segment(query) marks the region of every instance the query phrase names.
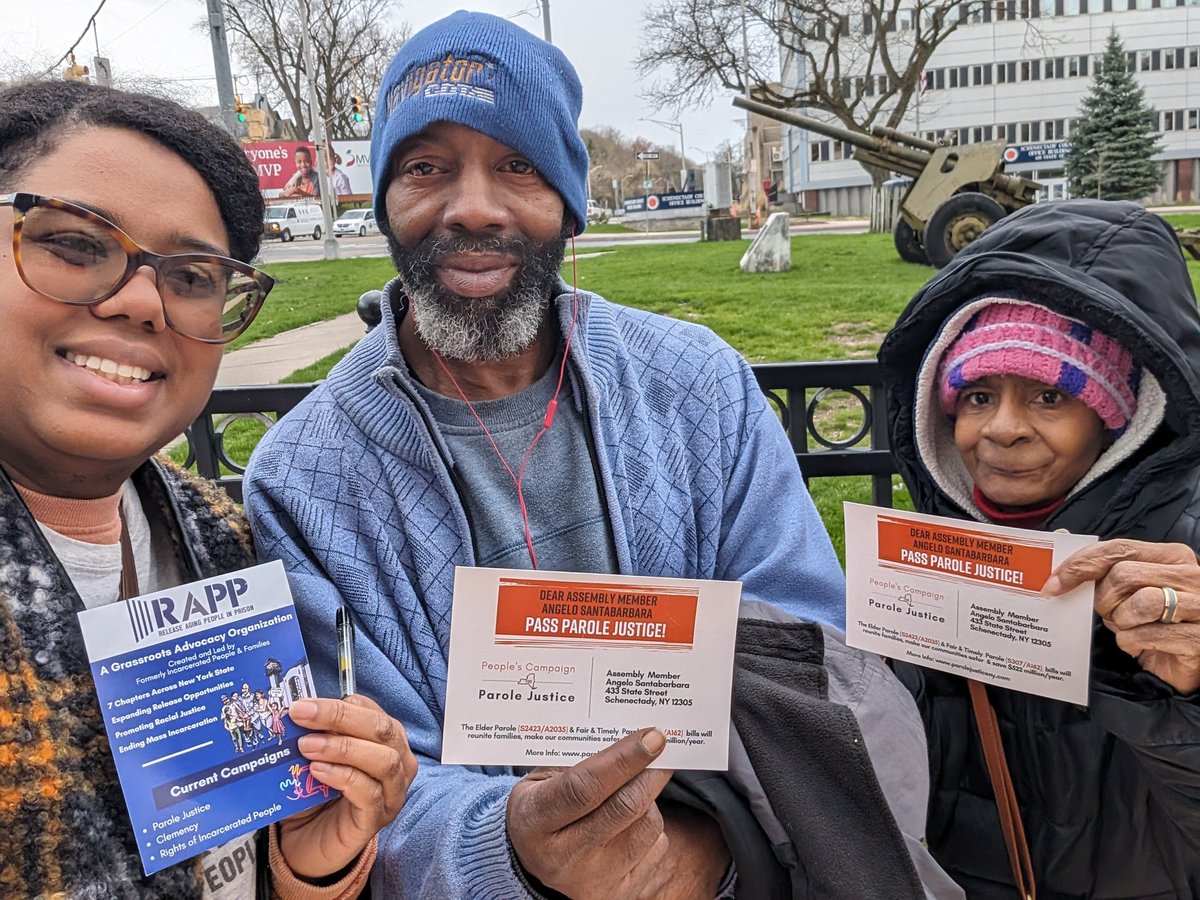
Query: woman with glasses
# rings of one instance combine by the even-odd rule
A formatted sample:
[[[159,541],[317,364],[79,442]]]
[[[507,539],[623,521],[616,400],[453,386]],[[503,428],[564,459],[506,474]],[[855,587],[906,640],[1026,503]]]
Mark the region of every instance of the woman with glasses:
[[[0,91],[0,284],[0,726],[0,896],[185,897],[353,897],[364,887],[378,831],[397,815],[416,767],[401,725],[368,699],[298,701],[288,713],[299,724],[319,731],[299,742],[313,775],[342,792],[337,799],[276,825],[260,841],[246,838],[145,878],[117,778],[77,621],[77,611],[253,564],[253,545],[239,510],[219,491],[153,455],[200,414],[214,382],[224,345],[248,328],[273,282],[249,263],[259,248],[263,206],[255,174],[235,141],[198,115],[164,100],[71,82],[25,83]]]

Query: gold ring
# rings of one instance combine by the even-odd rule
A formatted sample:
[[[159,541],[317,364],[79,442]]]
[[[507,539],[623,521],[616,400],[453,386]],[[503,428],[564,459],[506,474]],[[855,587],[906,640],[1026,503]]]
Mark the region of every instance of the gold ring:
[[[1159,621],[1165,624],[1173,623],[1178,604],[1178,597],[1176,592],[1173,588],[1167,587],[1161,587],[1164,597],[1164,609]]]

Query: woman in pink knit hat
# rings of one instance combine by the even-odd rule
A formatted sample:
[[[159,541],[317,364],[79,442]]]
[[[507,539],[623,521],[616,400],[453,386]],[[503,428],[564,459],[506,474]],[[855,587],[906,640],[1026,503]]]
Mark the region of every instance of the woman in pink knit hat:
[[[1026,528],[1096,534],[1102,541],[1066,559],[1042,589],[1054,596],[1089,581],[1096,582],[1089,701],[1086,707],[993,687],[977,692],[977,713],[964,678],[897,661],[894,668],[918,701],[928,732],[932,785],[927,834],[931,851],[971,898],[1010,898],[1018,886],[1043,898],[1188,898],[1200,896],[1200,564],[1200,313],[1178,242],[1166,224],[1136,204],[1074,201],[1030,207],[996,225],[921,290],[900,317],[880,350],[893,452],[918,511]],[[980,736],[993,712],[1008,770],[995,785]],[[1012,828],[1006,837],[997,801],[1023,823],[1027,858]]]

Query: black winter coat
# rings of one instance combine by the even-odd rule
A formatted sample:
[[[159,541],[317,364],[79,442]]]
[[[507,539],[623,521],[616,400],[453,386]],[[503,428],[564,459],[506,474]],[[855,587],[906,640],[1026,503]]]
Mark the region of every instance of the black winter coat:
[[[1153,541],[1181,541],[1200,549],[1200,314],[1177,240],[1162,221],[1135,204],[1070,201],[1028,207],[989,230],[913,298],[879,351],[893,452],[919,512],[964,518],[969,514],[941,489],[918,454],[914,418],[915,381],[925,353],[949,315],[974,298],[999,294],[1036,300],[1115,337],[1159,382],[1168,398],[1162,426],[1130,458],[1068,500],[1043,528]],[[1095,621],[1089,705],[1085,707],[989,687],[1030,846],[1040,898],[1200,898],[1200,695],[1181,696],[1117,648],[1111,633]],[[964,679],[899,662],[895,670],[917,699],[928,733],[932,783],[928,840],[935,857],[973,898],[1012,898],[1016,893]]]

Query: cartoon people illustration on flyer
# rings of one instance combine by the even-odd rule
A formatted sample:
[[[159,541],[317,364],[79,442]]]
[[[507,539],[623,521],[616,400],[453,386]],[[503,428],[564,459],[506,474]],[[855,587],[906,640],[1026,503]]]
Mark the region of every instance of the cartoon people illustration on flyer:
[[[255,750],[265,743],[282,747],[287,731],[286,721],[290,704],[299,698],[315,696],[306,658],[285,672],[277,659],[269,658],[263,667],[267,687],[254,689],[248,681],[243,681],[238,691],[220,694],[219,719],[222,727],[227,733],[236,755]]]

